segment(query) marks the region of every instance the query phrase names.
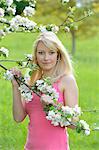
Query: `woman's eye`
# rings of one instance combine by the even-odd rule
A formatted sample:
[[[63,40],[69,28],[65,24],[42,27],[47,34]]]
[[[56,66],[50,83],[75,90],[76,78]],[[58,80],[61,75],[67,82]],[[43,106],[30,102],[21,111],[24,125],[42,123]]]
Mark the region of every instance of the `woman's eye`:
[[[45,53],[41,51],[39,51],[38,54],[42,54],[41,55]]]
[[[56,54],[55,53],[54,51],[52,51],[48,53],[52,54]]]

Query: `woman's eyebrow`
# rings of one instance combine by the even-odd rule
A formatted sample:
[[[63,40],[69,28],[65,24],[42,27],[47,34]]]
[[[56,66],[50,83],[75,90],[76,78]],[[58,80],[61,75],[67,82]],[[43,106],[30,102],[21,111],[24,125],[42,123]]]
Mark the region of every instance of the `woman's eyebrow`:
[[[36,51],[45,51],[43,49],[39,49]]]

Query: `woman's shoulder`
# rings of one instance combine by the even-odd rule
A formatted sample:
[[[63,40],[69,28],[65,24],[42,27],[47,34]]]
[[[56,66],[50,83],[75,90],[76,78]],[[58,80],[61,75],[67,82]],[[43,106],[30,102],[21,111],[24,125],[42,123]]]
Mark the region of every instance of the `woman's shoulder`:
[[[76,80],[73,74],[68,74],[70,75],[65,75],[60,79],[62,87],[64,88],[62,89],[66,88],[76,85]]]
[[[75,81],[75,78],[73,74],[69,74],[69,75],[64,74],[61,78],[61,80],[60,78],[61,82],[65,83],[63,82],[67,83],[65,82],[70,82]]]

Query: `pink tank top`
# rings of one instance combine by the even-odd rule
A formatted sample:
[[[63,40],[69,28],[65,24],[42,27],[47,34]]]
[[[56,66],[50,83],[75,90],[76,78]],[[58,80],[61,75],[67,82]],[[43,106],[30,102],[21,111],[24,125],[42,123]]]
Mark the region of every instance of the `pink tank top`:
[[[56,127],[53,125],[52,125],[50,121],[46,119],[46,115],[43,109],[42,105],[40,101],[40,97],[33,93],[33,98],[31,102],[26,103],[25,108],[30,121],[28,125],[28,131],[27,140],[25,146],[25,150],[69,150],[68,139],[67,132],[65,128],[63,127],[58,126]],[[59,81],[57,81],[57,82],[53,84],[53,86],[57,91],[59,93],[59,97],[58,101],[64,103],[64,99],[63,95],[59,89],[58,85]]]

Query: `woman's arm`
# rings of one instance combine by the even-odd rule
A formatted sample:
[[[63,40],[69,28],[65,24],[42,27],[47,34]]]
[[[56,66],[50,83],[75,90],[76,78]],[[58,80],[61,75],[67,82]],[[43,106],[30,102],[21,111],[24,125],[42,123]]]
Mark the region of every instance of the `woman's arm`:
[[[24,106],[24,102],[22,101],[20,92],[18,88],[19,88],[19,86],[15,79],[12,80],[12,85],[13,99],[13,109],[12,107],[13,111],[13,117],[16,122],[20,122],[23,121],[26,116],[26,114]],[[15,70],[15,69],[12,69],[12,73],[13,73],[19,76],[20,73],[18,73],[20,72]]]
[[[73,75],[68,75],[70,76],[65,76],[64,79],[63,83],[64,85],[64,93],[65,105],[69,106],[70,107],[75,107],[73,106],[78,105],[78,89],[76,81]]]
[[[73,75],[67,75],[69,76],[65,76],[62,80],[63,86],[64,97],[65,101],[65,105],[71,107],[75,107],[75,105],[78,105],[78,87],[75,79]],[[76,127],[72,125],[68,126],[68,127],[73,129]],[[78,120],[78,118],[73,119],[75,120],[71,120],[74,122]]]

